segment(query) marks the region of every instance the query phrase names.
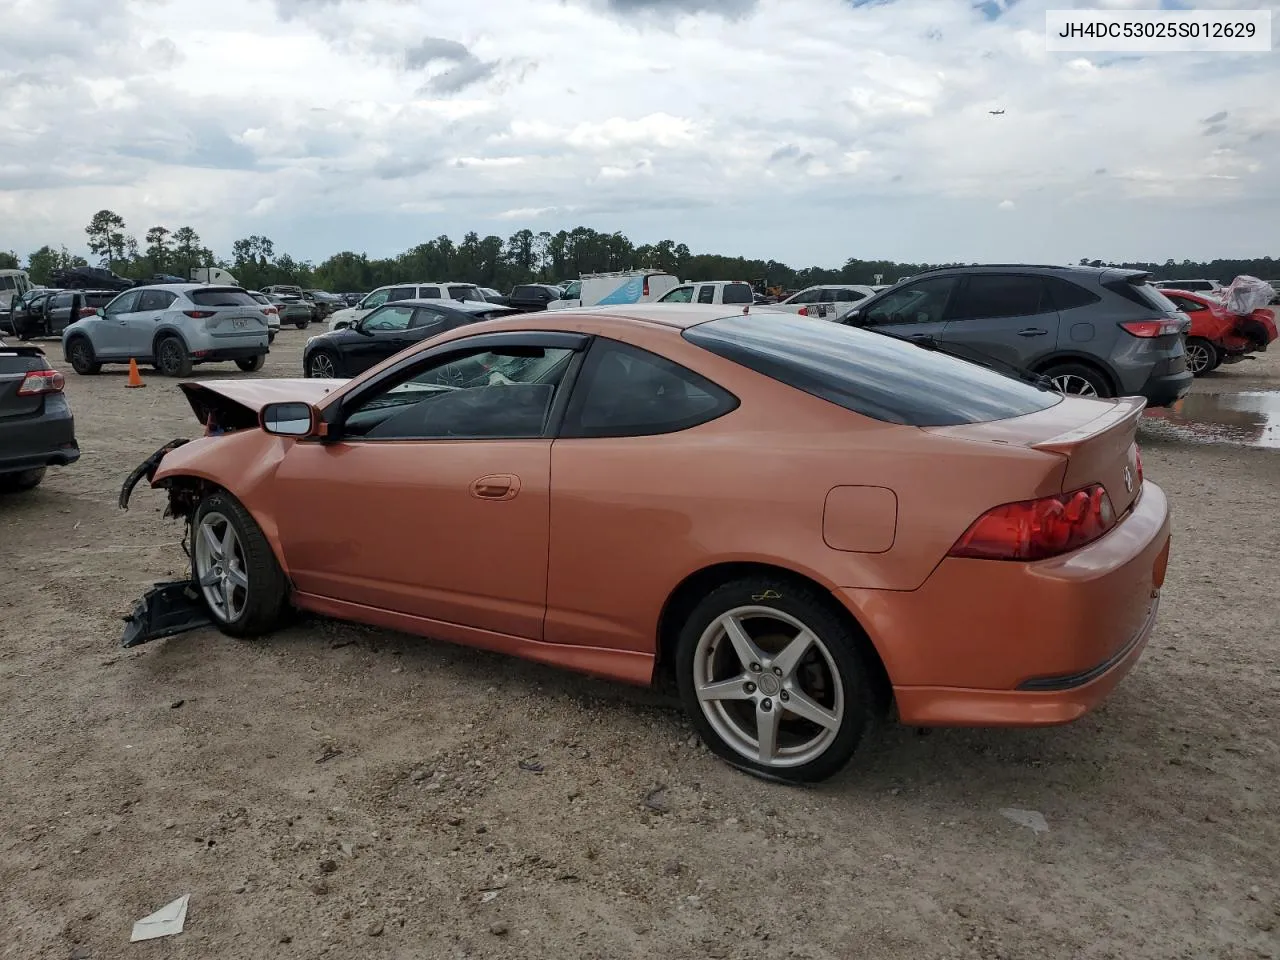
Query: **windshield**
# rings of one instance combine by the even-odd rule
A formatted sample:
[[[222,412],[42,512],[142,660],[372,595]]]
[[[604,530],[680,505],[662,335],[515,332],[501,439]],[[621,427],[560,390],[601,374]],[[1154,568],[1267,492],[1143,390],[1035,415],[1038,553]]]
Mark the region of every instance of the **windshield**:
[[[1062,396],[974,363],[865,330],[806,320],[787,313],[737,315],[693,326],[684,332],[684,338],[714,353],[788,385],[862,415],[886,422],[916,426],[945,426],[992,421],[1035,413],[1061,402]]]

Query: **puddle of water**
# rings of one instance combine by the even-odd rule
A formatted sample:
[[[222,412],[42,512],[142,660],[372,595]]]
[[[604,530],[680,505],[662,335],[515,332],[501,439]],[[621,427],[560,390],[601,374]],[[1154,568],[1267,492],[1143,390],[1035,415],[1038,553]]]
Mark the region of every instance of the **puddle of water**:
[[[1280,391],[1190,394],[1169,408],[1146,411],[1144,421],[1151,425],[1164,424],[1180,439],[1209,443],[1227,443],[1280,449]]]

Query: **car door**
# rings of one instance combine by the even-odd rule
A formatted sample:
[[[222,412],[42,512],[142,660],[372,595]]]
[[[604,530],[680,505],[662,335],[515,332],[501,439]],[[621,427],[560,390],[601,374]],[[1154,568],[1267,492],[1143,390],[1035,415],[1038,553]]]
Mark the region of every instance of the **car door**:
[[[156,331],[165,315],[176,299],[176,295],[170,291],[154,289],[143,289],[140,294],[135,310],[127,315],[125,323],[127,347],[130,356],[138,358],[151,356]]]
[[[697,298],[697,302],[701,304],[711,304],[715,302],[716,288],[715,284],[703,284],[698,287]]]
[[[410,345],[415,340],[408,331],[416,310],[413,306],[401,303],[389,303],[369,314],[359,322],[355,336],[345,344],[345,366],[352,376],[359,374]]]
[[[466,322],[463,318],[468,316],[458,311],[445,311],[430,307],[417,307],[415,311],[406,334],[406,345],[412,345]],[[452,322],[456,317],[459,322]]]
[[[331,440],[296,442],[285,451],[275,478],[278,532],[290,576],[300,593],[369,609],[521,638],[540,639],[546,599],[551,436],[562,393],[572,379],[587,339],[579,334],[523,332],[471,336],[413,356],[327,406],[323,413]]]
[[[877,298],[870,300],[847,315],[846,322],[904,338],[930,338],[941,339],[946,327],[946,316],[958,282],[952,275],[926,278],[894,289]]]
[[[694,291],[694,287],[690,285],[683,285],[673,289],[659,299],[658,303],[688,303],[692,302]]]
[[[130,358],[129,347],[129,325],[132,314],[136,311],[140,296],[140,290],[131,290],[123,293],[111,301],[104,309],[104,315],[94,324],[91,338],[94,351],[97,357],[103,359],[126,359]]]
[[[949,313],[942,340],[1023,367],[1029,367],[1056,348],[1059,331],[1059,315],[1042,277],[1032,274],[998,273],[978,273],[964,277]]]

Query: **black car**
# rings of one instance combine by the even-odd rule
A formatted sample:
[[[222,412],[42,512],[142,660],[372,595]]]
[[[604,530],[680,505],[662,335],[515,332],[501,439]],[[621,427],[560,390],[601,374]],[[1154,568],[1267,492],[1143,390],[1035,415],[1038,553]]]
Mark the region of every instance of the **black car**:
[[[434,300],[404,300],[386,304],[371,312],[351,326],[311,338],[304,348],[303,359],[304,375],[310,378],[346,378],[356,376],[387,358],[425,339],[464,325],[513,313],[510,309],[483,302]]]
[[[561,292],[559,288],[546,284],[527,284],[514,286],[511,293],[507,299],[510,306],[522,312],[532,312],[545,310],[550,302],[561,297]]]
[[[65,289],[90,289],[109,290],[120,292],[135,287],[135,282],[105,269],[85,266],[52,271],[51,282],[54,287]]]
[[[112,290],[62,290],[58,291],[40,291],[46,295],[35,299],[12,318],[14,333],[23,340],[39,337],[59,336],[67,326],[83,316],[107,305],[118,295]]]
[[[9,331],[17,335],[19,330],[32,328],[42,323],[44,314],[50,299],[59,291],[47,288],[38,288],[27,291],[20,297],[15,297],[12,302],[8,325]]]
[[[51,368],[42,350],[34,346],[8,345],[0,340],[0,493],[11,493],[31,489],[41,482],[49,465],[69,465],[81,455],[74,433],[74,420],[63,392],[63,376]]]

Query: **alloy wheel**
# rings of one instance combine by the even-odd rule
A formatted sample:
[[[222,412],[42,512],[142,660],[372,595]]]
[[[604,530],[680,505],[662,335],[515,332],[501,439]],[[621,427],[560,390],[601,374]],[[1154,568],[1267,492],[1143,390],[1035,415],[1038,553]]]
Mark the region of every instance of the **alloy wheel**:
[[[236,622],[243,614],[248,600],[249,584],[246,567],[246,556],[239,537],[229,519],[221,512],[211,511],[201,516],[194,540],[194,563],[196,579],[214,616],[226,623]]]
[[[825,643],[801,621],[773,607],[743,606],[728,611],[711,622],[698,641],[693,662],[693,684],[702,713],[714,730],[738,755],[769,768],[799,767],[820,757],[836,739],[845,717],[845,693],[837,666]]]
[[[327,354],[322,352],[314,355],[310,360],[311,375],[313,378],[326,379],[331,379],[336,377],[336,371],[332,358]]]
[[[1211,361],[1208,351],[1204,345],[1199,343],[1187,343],[1185,348],[1186,362],[1187,367],[1193,375],[1198,375],[1204,372],[1209,368]]]
[[[1061,394],[1090,397],[1097,397],[1098,393],[1093,384],[1085,378],[1071,374],[1065,374],[1052,378],[1053,385]]]

